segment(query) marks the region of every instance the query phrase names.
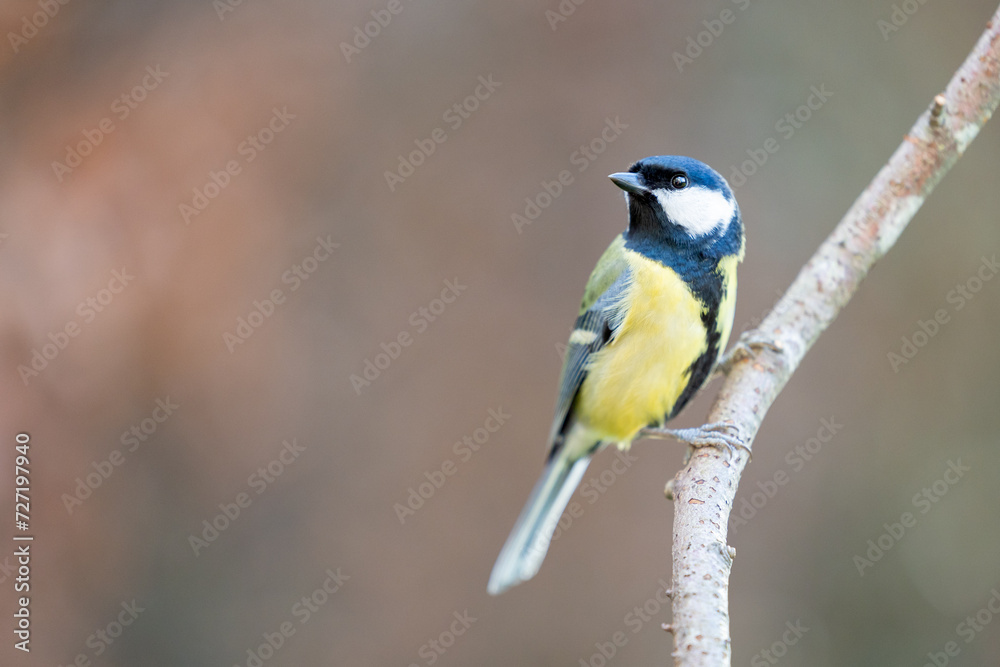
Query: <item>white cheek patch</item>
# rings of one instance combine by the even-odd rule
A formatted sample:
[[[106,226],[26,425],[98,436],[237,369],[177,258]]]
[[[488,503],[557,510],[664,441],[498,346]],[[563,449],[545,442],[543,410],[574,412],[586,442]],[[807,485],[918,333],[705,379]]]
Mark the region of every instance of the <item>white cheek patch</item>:
[[[731,219],[735,212],[735,202],[728,199],[720,192],[699,186],[694,186],[680,190],[655,189],[653,193],[670,220],[683,228],[693,237],[703,236],[719,230]]]

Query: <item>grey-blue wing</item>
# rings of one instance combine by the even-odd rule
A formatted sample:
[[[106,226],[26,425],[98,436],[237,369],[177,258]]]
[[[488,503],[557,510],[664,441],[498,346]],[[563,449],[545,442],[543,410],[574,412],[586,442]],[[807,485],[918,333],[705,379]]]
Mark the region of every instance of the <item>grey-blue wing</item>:
[[[561,443],[568,426],[574,401],[587,374],[589,362],[593,356],[615,338],[624,318],[626,307],[623,298],[631,280],[630,271],[626,269],[620,273],[617,279],[577,319],[567,347],[561,378],[556,410],[553,422],[550,440],[553,453]]]

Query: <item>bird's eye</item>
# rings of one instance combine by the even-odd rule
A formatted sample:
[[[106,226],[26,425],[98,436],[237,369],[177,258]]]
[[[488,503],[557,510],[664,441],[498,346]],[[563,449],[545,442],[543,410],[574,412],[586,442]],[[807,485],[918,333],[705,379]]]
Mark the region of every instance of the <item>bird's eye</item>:
[[[688,178],[684,175],[679,174],[674,176],[671,180],[671,184],[674,189],[682,189],[686,188],[689,184]]]

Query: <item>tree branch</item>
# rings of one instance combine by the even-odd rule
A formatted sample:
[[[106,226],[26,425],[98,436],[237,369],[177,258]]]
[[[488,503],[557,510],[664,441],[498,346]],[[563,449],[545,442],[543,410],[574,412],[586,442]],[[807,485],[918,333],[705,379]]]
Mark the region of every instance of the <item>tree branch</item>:
[[[793,283],[758,328],[743,338],[746,354],[731,367],[707,421],[736,424],[742,441],[750,446],[765,415],[814,342],[854,294],[868,271],[893,245],[938,182],[956,162],[1000,103],[1000,8],[973,50],[931,107],[917,121],[894,154],[797,276]],[[749,455],[740,449],[732,456],[712,446],[695,449],[688,463],[674,478],[673,604],[674,666],[730,666],[731,656],[728,605],[728,583],[735,550],[727,545],[727,527],[739,479]],[[765,340],[776,349],[752,344]]]

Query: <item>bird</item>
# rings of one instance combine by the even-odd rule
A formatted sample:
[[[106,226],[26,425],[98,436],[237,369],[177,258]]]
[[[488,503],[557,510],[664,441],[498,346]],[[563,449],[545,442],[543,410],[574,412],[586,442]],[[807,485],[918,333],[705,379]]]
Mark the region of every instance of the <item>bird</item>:
[[[488,581],[487,591],[494,596],[533,577],[539,570],[560,517],[595,453],[612,443],[625,450],[637,436],[668,434],[695,446],[746,446],[727,431],[729,424],[709,424],[702,427],[669,431],[662,427],[685,406],[713,372],[731,335],[735,310],[738,266],[744,257],[745,239],[741,214],[734,193],[722,175],[701,161],[685,156],[651,156],[635,162],[625,171],[608,176],[624,193],[628,208],[628,227],[614,239],[598,261],[585,288],[580,311],[567,344],[545,467],[500,553]]]

